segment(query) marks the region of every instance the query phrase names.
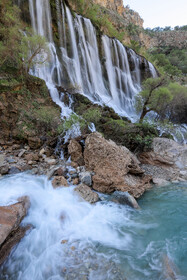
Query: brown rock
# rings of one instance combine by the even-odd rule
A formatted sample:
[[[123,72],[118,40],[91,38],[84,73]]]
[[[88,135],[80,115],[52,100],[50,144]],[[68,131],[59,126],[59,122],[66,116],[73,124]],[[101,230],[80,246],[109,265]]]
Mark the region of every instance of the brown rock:
[[[26,229],[19,228],[19,226],[22,220],[26,215],[28,209],[30,205],[29,198],[27,197],[20,197],[19,202],[9,206],[0,206],[0,265],[4,261],[6,257],[11,250],[12,246],[16,244],[15,240],[20,240],[26,231]]]
[[[72,161],[78,164],[79,166],[84,165],[84,161],[82,147],[75,139],[71,139],[73,140],[70,140],[70,142],[68,146],[68,153],[70,154]]]
[[[28,154],[26,154],[24,158],[29,162],[30,161],[39,161],[39,157],[38,154],[30,153]]]
[[[87,138],[85,144],[84,158],[86,167],[89,170],[94,172],[96,174],[92,177],[93,181],[93,188],[100,192],[106,193],[110,193],[116,190],[127,191],[136,198],[143,194],[143,193],[149,186],[150,176],[143,176],[144,171],[140,168],[138,159],[125,147],[116,145],[113,141],[108,141],[103,138],[99,133],[91,133]]]
[[[99,201],[99,197],[97,193],[91,190],[91,188],[86,185],[82,184],[79,185],[73,190],[78,193],[80,197],[81,197],[85,200],[90,203],[94,203],[98,201]]]
[[[58,167],[55,167],[48,171],[47,175],[49,180],[50,179],[52,178],[50,177],[57,176],[63,176],[65,177],[67,173],[67,171],[65,167],[61,167],[57,166]]]
[[[21,171],[26,171],[31,169],[32,167],[30,165],[26,164],[25,165],[21,167]]]
[[[66,174],[66,169],[62,167],[59,167],[56,171],[57,176],[65,176]]]
[[[54,188],[57,188],[63,186],[68,187],[68,183],[66,179],[62,176],[57,176],[52,180],[52,184]]]
[[[80,179],[76,178],[74,179],[73,180],[73,185],[78,185],[79,181],[79,180]]]
[[[0,166],[0,175],[4,175],[8,174],[9,170],[9,165],[7,164],[3,166]]]
[[[79,165],[75,162],[71,162],[71,166],[74,168],[77,168],[78,166]]]
[[[19,227],[14,231],[10,234],[10,236],[7,241],[0,246],[0,267],[9,255],[13,247],[20,242],[23,237],[25,236],[26,232],[32,228],[32,226],[30,225],[28,225],[24,227]]]
[[[41,147],[42,143],[39,137],[29,137],[28,139],[28,143],[29,147],[33,149],[37,149]]]

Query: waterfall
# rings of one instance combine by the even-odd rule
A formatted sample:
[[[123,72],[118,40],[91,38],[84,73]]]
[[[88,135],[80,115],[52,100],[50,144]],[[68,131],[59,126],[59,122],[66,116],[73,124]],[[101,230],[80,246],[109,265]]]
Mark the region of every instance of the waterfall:
[[[63,0],[56,0],[57,20],[59,43],[58,48],[55,44],[53,38],[51,13],[49,0],[29,0],[30,13],[32,25],[35,32],[45,37],[49,43],[50,55],[50,61],[45,65],[38,67],[37,66],[32,70],[32,74],[44,79],[50,91],[52,98],[62,109],[62,116],[70,114],[71,110],[64,105],[60,98],[56,85],[64,87],[67,89],[74,88],[80,93],[88,97],[93,102],[100,104],[106,104],[114,109],[120,115],[125,116],[133,120],[137,117],[134,107],[134,98],[141,88],[141,63],[148,65],[148,69],[149,75],[155,77],[156,73],[153,65],[142,60],[135,52],[124,47],[117,39],[113,39],[103,35],[101,38],[96,35],[96,31],[90,20],[78,15],[73,16],[68,7],[64,4]],[[134,68],[132,71],[130,63],[134,64]]]
[[[153,78],[154,78],[158,77],[157,73],[155,69],[155,68],[152,63],[148,62],[149,68]]]

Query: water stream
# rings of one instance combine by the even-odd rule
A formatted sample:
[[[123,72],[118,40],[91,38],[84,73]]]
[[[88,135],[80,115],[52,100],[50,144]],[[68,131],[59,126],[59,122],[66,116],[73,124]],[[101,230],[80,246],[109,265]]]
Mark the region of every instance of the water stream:
[[[28,195],[31,201],[31,206],[28,216],[23,220],[23,224],[31,224],[35,227],[26,235],[12,253],[8,260],[0,269],[0,280],[55,280],[72,279],[106,280],[117,279],[138,280],[156,280],[175,279],[169,277],[166,263],[168,259],[176,266],[176,279],[183,280],[187,279],[187,190],[187,183],[175,184],[160,188],[155,188],[146,193],[139,201],[141,210],[133,210],[126,206],[116,204],[105,200],[92,205],[82,201],[75,194],[72,187],[53,189],[51,183],[44,177],[38,177],[25,174],[20,174],[0,179],[0,205],[7,205],[15,202],[18,197]]]

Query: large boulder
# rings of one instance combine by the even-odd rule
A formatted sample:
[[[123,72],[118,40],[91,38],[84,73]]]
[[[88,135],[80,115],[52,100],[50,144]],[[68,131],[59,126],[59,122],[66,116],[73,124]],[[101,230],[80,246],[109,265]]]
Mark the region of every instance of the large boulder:
[[[116,145],[113,141],[108,141],[102,137],[98,132],[89,135],[86,139],[85,143],[84,158],[86,169],[95,173],[96,174],[92,177],[93,183],[93,188],[100,192],[106,193],[110,193],[117,190],[120,191],[128,191],[132,195],[137,198],[143,194],[145,190],[149,188],[150,176],[145,176],[143,171],[140,167],[138,159],[125,147]]]
[[[154,138],[152,145],[152,150],[149,152],[144,152],[139,155],[139,159],[143,165],[142,166],[148,175],[149,173],[153,177],[153,181],[160,179],[170,181],[180,181],[187,180],[187,145],[181,145],[174,141],[170,139],[164,138]]]
[[[0,206],[0,266],[4,261],[5,259],[8,255],[15,244],[20,241],[20,240],[24,235],[27,229],[27,227],[23,228],[19,226],[24,217],[26,216],[28,209],[30,206],[29,198],[27,197],[23,197],[18,200],[18,202],[12,205],[8,206]]]

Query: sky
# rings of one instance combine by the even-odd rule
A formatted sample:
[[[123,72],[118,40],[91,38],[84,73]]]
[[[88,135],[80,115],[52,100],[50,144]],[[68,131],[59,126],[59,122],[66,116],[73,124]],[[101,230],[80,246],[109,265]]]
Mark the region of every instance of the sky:
[[[144,28],[148,27],[153,28],[158,26],[162,27],[169,26],[173,27],[179,25],[179,26],[186,25],[187,25],[187,0],[123,0],[124,4],[124,6],[129,5],[131,9],[137,11],[144,20]]]

